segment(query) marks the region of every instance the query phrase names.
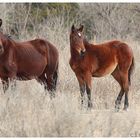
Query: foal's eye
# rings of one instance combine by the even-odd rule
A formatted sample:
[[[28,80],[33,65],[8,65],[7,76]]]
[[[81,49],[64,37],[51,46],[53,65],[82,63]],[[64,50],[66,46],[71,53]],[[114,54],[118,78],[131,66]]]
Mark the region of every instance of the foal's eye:
[[[78,33],[78,36],[81,37],[81,33]]]

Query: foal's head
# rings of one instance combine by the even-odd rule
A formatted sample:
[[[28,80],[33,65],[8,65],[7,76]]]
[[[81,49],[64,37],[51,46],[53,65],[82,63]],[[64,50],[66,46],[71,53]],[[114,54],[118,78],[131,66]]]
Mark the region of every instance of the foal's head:
[[[84,38],[83,33],[83,27],[85,26],[81,25],[80,28],[76,29],[78,28],[75,28],[74,24],[73,26],[72,24],[70,36],[70,41],[71,49],[75,50],[80,56],[83,56],[85,53],[85,47],[83,42]]]

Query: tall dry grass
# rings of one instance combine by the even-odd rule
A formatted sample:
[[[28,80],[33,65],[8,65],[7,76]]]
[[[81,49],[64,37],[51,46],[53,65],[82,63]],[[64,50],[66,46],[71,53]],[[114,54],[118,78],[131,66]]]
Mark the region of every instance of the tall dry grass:
[[[56,94],[55,98],[51,100],[48,95],[44,90],[43,86],[38,83],[34,80],[28,81],[17,81],[17,85],[15,91],[10,87],[4,95],[2,88],[2,84],[0,84],[0,136],[5,137],[12,137],[10,136],[19,137],[52,137],[67,136],[69,137],[74,136],[83,137],[81,136],[92,137],[102,136],[106,137],[115,136],[119,137],[134,136],[140,136],[140,91],[139,87],[140,83],[139,76],[140,78],[140,56],[139,54],[140,50],[139,45],[140,43],[135,41],[131,40],[131,38],[125,40],[132,48],[134,52],[135,60],[135,70],[132,77],[132,85],[130,89],[129,96],[129,100],[130,104],[129,111],[124,111],[121,109],[117,114],[114,110],[114,102],[119,92],[120,88],[118,84],[111,76],[107,76],[102,78],[93,78],[92,89],[92,94],[93,110],[86,110],[85,108],[81,108],[80,103],[80,94],[77,80],[69,65],[70,52],[69,43],[69,37],[70,25],[64,27],[64,22],[62,17],[58,17],[54,18],[50,18],[49,21],[45,22],[41,25],[36,26],[32,34],[27,34],[27,32],[22,33],[19,39],[24,40],[38,37],[41,38],[45,38],[51,42],[56,46],[59,51],[60,57],[59,76]],[[123,100],[122,105],[123,107]]]

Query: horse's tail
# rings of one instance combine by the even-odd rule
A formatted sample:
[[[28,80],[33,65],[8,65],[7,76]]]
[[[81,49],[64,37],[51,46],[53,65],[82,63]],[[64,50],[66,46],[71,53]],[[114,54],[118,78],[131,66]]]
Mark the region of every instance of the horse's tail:
[[[59,63],[57,63],[55,71],[53,75],[54,85],[54,90],[56,90],[57,83],[58,77],[58,71]]]
[[[128,72],[128,77],[129,83],[131,86],[131,76],[134,69],[135,64],[134,63],[134,56],[132,59],[132,62]]]

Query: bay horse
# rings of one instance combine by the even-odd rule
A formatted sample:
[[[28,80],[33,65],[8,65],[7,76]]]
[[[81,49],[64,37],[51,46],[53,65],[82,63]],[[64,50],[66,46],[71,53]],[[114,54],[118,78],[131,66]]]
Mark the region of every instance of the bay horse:
[[[83,25],[80,26],[80,28],[75,28],[74,24],[71,28],[70,37],[70,49],[71,57],[69,63],[76,76],[79,83],[81,96],[81,102],[83,105],[83,98],[85,91],[86,91],[88,99],[88,107],[90,108],[92,107],[91,96],[91,87],[92,77],[102,77],[108,74],[112,75],[114,78],[119,84],[121,88],[120,92],[115,102],[115,106],[116,110],[120,109],[121,100],[125,92],[124,110],[128,110],[127,109],[129,105],[128,100],[128,94],[130,83],[130,77],[132,72],[134,68],[134,58],[133,53],[130,47],[125,43],[117,40],[111,41],[104,43],[95,45],[90,43],[84,38],[83,29]]]
[[[0,77],[2,81],[4,92],[6,91],[9,86],[9,81],[14,80],[12,79],[27,80],[35,79],[38,81],[42,84],[44,84],[44,87],[46,90],[53,91],[56,89],[57,80],[58,76],[58,71],[59,55],[57,50],[56,47],[46,40],[42,39],[36,39],[24,42],[18,42],[14,40],[8,36],[0,32]],[[2,21],[0,18],[0,28],[2,24]]]

